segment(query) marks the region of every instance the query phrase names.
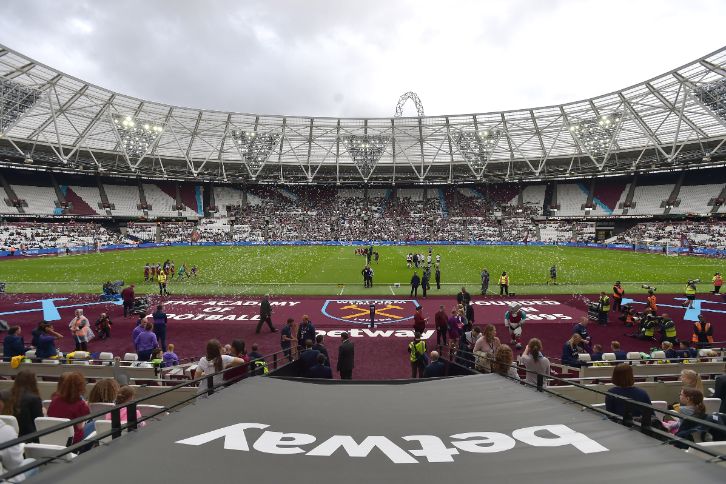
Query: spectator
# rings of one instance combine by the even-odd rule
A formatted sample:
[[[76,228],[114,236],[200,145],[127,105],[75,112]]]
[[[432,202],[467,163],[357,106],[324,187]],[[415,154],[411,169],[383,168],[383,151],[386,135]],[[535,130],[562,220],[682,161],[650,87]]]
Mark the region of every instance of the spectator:
[[[30,434],[36,432],[35,418],[43,416],[42,402],[39,392],[35,373],[27,370],[21,370],[17,374],[14,379],[12,388],[7,396],[2,399],[8,403],[5,407],[5,413],[9,415],[14,415],[18,421],[19,431],[19,436]],[[33,442],[37,442],[36,438]]]
[[[315,341],[316,335],[316,331],[314,326],[311,322],[308,315],[303,315],[302,320],[297,332],[297,342],[301,350],[303,345],[307,340]]]
[[[307,339],[304,341],[304,345],[305,349],[302,352],[300,356],[301,363],[301,374],[306,374],[308,370],[317,364],[317,356],[320,352],[312,349],[313,343],[312,339]]]
[[[525,367],[526,373],[525,379],[526,383],[537,386],[537,374],[541,374],[546,376],[550,376],[550,361],[542,353],[542,344],[540,340],[532,337],[529,341],[524,351],[519,359],[519,364]],[[543,384],[547,385],[547,380],[545,377]]]
[[[60,356],[60,354],[55,345],[55,340],[63,338],[63,336],[54,331],[52,323],[44,321],[39,326],[40,331],[37,338],[36,349],[36,358],[41,359],[56,358]]]
[[[155,312],[152,315],[154,325],[153,330],[156,335],[161,348],[166,348],[166,339],[167,317],[166,313],[163,310],[163,305],[158,305]]]
[[[195,379],[221,372],[223,369],[238,366],[244,364],[244,360],[240,358],[236,358],[229,355],[222,355],[222,347],[219,341],[215,339],[210,339],[207,344],[205,356],[200,359],[195,373]],[[201,380],[197,393],[204,393],[208,391],[208,379]],[[215,387],[223,383],[223,378],[222,374],[214,375],[212,383]]]
[[[8,333],[5,337],[3,343],[3,353],[4,361],[11,361],[12,357],[23,355],[25,354],[25,344],[21,334],[21,330],[20,326],[12,326],[8,329]]]
[[[0,468],[4,472],[11,471],[28,464],[33,463],[33,459],[23,457],[23,445],[19,444],[0,450]],[[13,427],[7,424],[3,421],[0,421],[0,445],[18,438],[18,434]],[[18,475],[10,482],[20,482],[37,473],[40,468],[35,468]],[[0,412],[3,412],[3,403],[0,399]]]
[[[153,331],[153,323],[148,322],[144,325],[144,329],[136,338],[134,342],[137,351],[139,361],[149,361],[153,350],[158,347],[158,341],[156,336]]]
[[[454,352],[456,350],[458,342],[460,338],[464,328],[464,324],[460,315],[458,308],[454,308],[451,313],[451,315],[448,320],[448,332],[450,352]]]
[[[576,333],[580,335],[583,342],[583,347],[587,350],[589,349],[591,342],[591,337],[589,333],[588,328],[589,320],[587,316],[582,316],[577,324],[573,328],[573,333]]]
[[[715,379],[714,390],[713,396],[721,400],[720,408],[719,409],[719,413],[726,415],[726,374],[722,374]],[[726,373],[726,368],[724,370]]]
[[[585,352],[582,346],[582,339],[580,335],[574,332],[571,337],[563,346],[561,361],[562,364],[573,367],[580,367],[579,354]]]
[[[693,370],[689,369],[682,369],[679,379],[683,384],[683,388],[694,388],[698,390],[702,393],[704,393],[704,388],[702,380],[699,374]]]
[[[230,345],[230,350],[229,355],[243,360],[246,362],[225,372],[223,376],[225,381],[237,381],[247,376],[249,368],[248,365],[248,359],[246,355],[246,349],[244,341],[240,339],[234,339]]]
[[[650,405],[651,401],[649,396],[645,390],[634,386],[635,383],[632,366],[622,362],[613,368],[612,381],[614,387],[609,389],[608,393],[646,404]],[[627,412],[632,417],[641,417],[646,414],[652,415],[651,411],[645,412],[639,406],[630,404],[626,401],[607,395],[605,401],[607,411],[625,418]]]
[[[121,294],[123,303],[123,307],[124,317],[128,317],[129,314],[133,308],[134,304],[135,296],[135,285],[131,284],[123,290],[122,290]]]
[[[431,351],[430,356],[431,363],[424,368],[423,378],[432,378],[441,377],[445,376],[446,368],[445,364],[440,360],[440,354],[436,351]]]
[[[47,413],[48,417],[66,418],[72,420],[90,414],[89,407],[83,398],[86,388],[86,381],[82,374],[77,372],[67,372],[62,374],[58,386],[58,390],[54,395],[48,408]],[[82,440],[84,436],[84,428],[83,424],[75,424],[74,431],[73,444]]]
[[[113,379],[103,379],[96,382],[89,395],[88,400],[89,405],[96,403],[105,403],[114,404],[119,390],[119,384]],[[86,422],[84,429],[84,437],[86,437],[95,431],[95,420]],[[103,415],[100,419],[107,419]]]
[[[615,360],[618,361],[623,361],[627,360],[627,354],[626,352],[621,350],[621,346],[619,342],[617,341],[612,341],[611,344],[611,350],[612,352],[615,356]]]
[[[347,332],[343,332],[341,336],[342,341],[339,347],[337,367],[341,379],[352,379],[352,374],[354,367],[354,346],[352,342],[349,338],[349,334]]]
[[[259,351],[258,345],[254,342],[251,347],[251,351],[248,355],[248,360],[250,363],[252,370],[251,375],[261,375],[268,372],[266,370],[267,364],[264,359],[264,357]]]
[[[679,395],[679,413],[685,416],[704,420],[707,418],[703,394],[700,390],[693,388],[683,387]],[[665,426],[678,437],[694,441],[693,434],[700,432],[705,432],[706,428],[696,421],[681,419],[663,422]],[[684,444],[674,444],[678,447],[685,448]]]
[[[325,357],[325,365],[329,367],[331,366],[330,361],[329,355],[327,349],[324,344],[324,335],[318,334],[315,339],[316,343],[313,345],[312,349],[321,352]]]
[[[495,354],[495,358],[492,364],[492,372],[504,376],[519,380],[519,376],[516,369],[513,365],[513,352],[510,346],[505,344],[500,345]]]
[[[497,350],[501,344],[499,339],[496,335],[496,330],[495,326],[491,324],[486,324],[482,337],[477,340],[474,346],[473,352],[476,358],[475,364],[475,368],[479,371],[487,373],[491,372],[491,363],[494,359]]]
[[[174,366],[179,365],[179,359],[177,355],[174,350],[175,350],[175,345],[171,343],[167,345],[167,351],[162,355],[163,363],[163,367],[170,367]]]
[[[311,350],[311,352],[317,353],[316,360],[316,364],[312,365],[305,373],[306,378],[330,379],[334,378],[330,367],[325,365],[326,361],[325,355],[315,350]]]
[[[138,335],[142,333],[144,330],[146,323],[149,320],[146,316],[142,318],[141,317],[137,320],[136,325],[136,326],[132,332],[132,341],[134,344],[135,348],[138,354],[138,349],[135,342]]]
[[[117,405],[123,405],[134,400],[136,393],[133,387],[126,385],[124,385],[119,388],[115,403]],[[121,425],[127,423],[128,419],[128,407],[119,409]],[[146,422],[139,422],[143,417],[140,411],[136,410],[136,419],[139,427],[143,427]],[[112,417],[110,413],[105,416],[105,420],[111,420]]]
[[[603,349],[602,345],[598,344],[594,344],[596,345],[593,345],[593,351],[591,354],[591,360],[594,361],[602,361]]]

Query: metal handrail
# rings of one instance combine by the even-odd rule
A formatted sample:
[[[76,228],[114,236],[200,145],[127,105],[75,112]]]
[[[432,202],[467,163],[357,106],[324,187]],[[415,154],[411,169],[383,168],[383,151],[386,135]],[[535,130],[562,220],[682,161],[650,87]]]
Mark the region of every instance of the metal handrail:
[[[214,377],[222,375],[239,367],[235,366],[223,369],[218,372],[198,378],[184,381],[155,394],[136,399],[132,401],[85,415],[59,424],[0,444],[0,451],[10,447],[28,442],[71,426],[84,423],[110,413],[112,417],[112,427],[110,431],[95,435],[93,439],[88,438],[59,450],[54,456],[41,458],[0,475],[0,480],[6,480],[32,469],[43,465],[75,451],[92,445],[110,436],[114,439],[120,437],[123,430],[134,430],[138,429],[138,424],[174,409],[205,394],[208,396],[213,394],[218,388],[225,387],[238,382],[246,377],[242,375],[232,380],[227,380],[215,385]],[[141,418],[137,419],[136,412],[138,404],[179,389],[203,381],[207,381],[207,391],[193,395]],[[266,361],[271,356],[273,361],[273,368],[277,369],[278,355],[286,353],[282,350],[248,362],[248,376],[256,376],[256,369],[249,363],[262,359]],[[127,423],[121,425],[120,412],[122,408],[127,408]]]
[[[662,410],[650,405],[608,392],[593,388],[552,375],[547,375],[521,367],[513,362],[508,367],[524,371],[529,374],[535,374],[538,382],[534,385],[523,379],[515,379],[507,375],[499,375],[528,386],[533,387],[538,391],[550,394],[576,404],[584,406],[592,410],[617,420],[625,426],[633,426],[632,411],[626,410],[626,416],[620,416],[578,401],[574,399],[547,389],[544,379],[548,379],[574,386],[584,390],[626,402],[630,406],[640,407],[644,414],[654,414],[659,413],[683,420],[690,421],[717,431],[726,432],[726,426],[667,410]],[[641,419],[641,431],[646,434],[657,434],[663,437],[667,437],[667,443],[678,442],[689,447],[708,454],[720,460],[726,460],[726,453],[720,454],[704,447],[699,447],[693,442],[652,428],[649,419]],[[456,359],[459,353],[471,358],[471,362],[475,362],[478,355],[468,351],[459,349],[455,350],[439,345],[440,354],[443,355],[445,350],[449,349]],[[478,374],[485,374],[473,368],[469,368],[454,361],[448,361],[450,363]]]

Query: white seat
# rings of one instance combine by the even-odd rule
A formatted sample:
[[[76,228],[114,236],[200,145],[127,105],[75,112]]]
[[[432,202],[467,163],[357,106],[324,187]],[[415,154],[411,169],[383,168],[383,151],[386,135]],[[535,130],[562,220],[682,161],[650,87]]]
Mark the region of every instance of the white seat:
[[[98,435],[108,432],[112,430],[112,420],[95,420],[95,430]],[[112,440],[112,436],[108,436],[99,440],[100,443],[108,443]]]
[[[14,429],[16,433],[19,433],[19,426],[16,417],[11,415],[0,415],[0,420],[1,420],[6,424],[10,426]]]
[[[700,349],[698,352],[698,356],[701,357],[708,357],[710,353],[714,350],[706,349]]]
[[[605,403],[599,403],[595,404],[592,404],[591,407],[595,408],[599,408],[604,409],[606,405]]]
[[[668,405],[666,401],[653,401],[652,400],[651,405],[657,409],[660,410],[666,411]],[[658,417],[658,415],[655,416]]]
[[[641,360],[641,356],[640,352],[628,352],[626,355],[627,360]]]
[[[159,405],[141,404],[137,405],[137,409],[139,413],[140,413],[142,417],[146,417],[157,413],[165,409],[165,407]]]
[[[69,426],[47,435],[40,437],[40,443],[62,446],[66,447],[70,441],[71,443],[74,435],[74,430],[73,426]],[[35,422],[36,428],[38,431],[50,428],[62,423],[66,423],[70,421],[70,419],[50,417],[36,417]]]
[[[603,353],[602,356],[602,360],[605,361],[614,361],[616,360],[616,356],[615,353]]]
[[[36,358],[36,350],[29,350],[25,352],[25,357],[28,358],[32,359]]]
[[[105,361],[112,361],[114,357],[113,353],[109,352],[101,352],[99,356],[99,359]]]
[[[658,351],[654,351],[651,356],[652,356],[653,359],[661,360],[665,360],[666,358],[665,352],[660,350]]]
[[[44,359],[40,361],[42,362],[41,363],[58,365],[60,364],[60,360],[58,359]]]
[[[75,351],[73,354],[73,359],[84,359],[89,357],[89,353],[85,351]]]
[[[54,457],[66,447],[64,446],[48,444],[26,443],[24,449],[25,457],[35,459]],[[67,453],[59,458],[66,461],[70,461],[78,455],[74,453]]]
[[[704,404],[706,408],[706,414],[711,414],[719,411],[721,403],[721,398],[704,398]]]
[[[95,413],[105,410],[109,410],[114,407],[117,406],[113,403],[95,402],[97,403],[89,403],[89,407],[92,414]]]
[[[579,353],[578,356],[578,361],[583,362],[590,362],[591,360],[591,355],[587,353]]]
[[[135,353],[125,353],[124,358],[123,356],[123,361],[138,361],[138,355]]]

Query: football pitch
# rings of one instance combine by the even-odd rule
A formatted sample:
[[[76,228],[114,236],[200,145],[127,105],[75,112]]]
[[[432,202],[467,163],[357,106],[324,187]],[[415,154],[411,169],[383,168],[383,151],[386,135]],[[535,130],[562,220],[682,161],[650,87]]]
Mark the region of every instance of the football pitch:
[[[366,257],[356,255],[353,246],[258,246],[232,247],[172,247],[113,251],[67,256],[7,259],[0,261],[0,281],[5,282],[7,293],[100,293],[102,282],[119,280],[137,284],[137,293],[157,292],[156,284],[144,283],[143,268],[146,263],[162,263],[167,259],[175,261],[177,271],[182,264],[198,266],[198,277],[169,282],[170,294],[244,295],[273,294],[317,295],[407,295],[413,270],[406,267],[406,253],[417,252],[428,256],[428,246],[382,246],[374,248],[380,255],[379,263],[371,263],[374,273],[374,288],[364,288],[361,273]],[[643,284],[655,285],[661,293],[681,293],[687,280],[700,278],[699,292],[710,290],[710,282],[714,272],[725,272],[722,260],[690,256],[672,256],[616,250],[546,246],[433,246],[433,257],[441,256],[441,290],[436,291],[432,273],[432,294],[455,294],[462,285],[475,295],[479,292],[481,269],[487,268],[491,275],[489,290],[498,292],[497,279],[503,270],[510,274],[510,291],[519,294],[592,294],[602,290],[609,291],[615,280],[621,280],[628,294],[645,292]],[[557,266],[557,285],[546,285],[552,264]]]

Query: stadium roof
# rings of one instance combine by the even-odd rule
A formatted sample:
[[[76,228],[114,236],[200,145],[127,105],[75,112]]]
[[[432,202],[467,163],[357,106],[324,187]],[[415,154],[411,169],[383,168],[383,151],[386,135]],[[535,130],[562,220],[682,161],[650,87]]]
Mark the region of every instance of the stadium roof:
[[[258,483],[307,482],[326,483],[415,482],[422,483],[463,482],[518,482],[602,483],[619,482],[700,483],[723,482],[723,469],[614,422],[555,397],[518,385],[495,374],[413,382],[366,384],[336,382],[321,384],[265,378],[251,378],[202,400],[103,447],[77,457],[71,464],[54,465],[42,471],[32,482],[87,482],[92,476],[101,477],[104,483],[128,483],[142,469],[144,481],[155,482],[224,482],[248,481]]]
[[[233,113],[172,106],[134,98],[77,79],[0,45],[0,161],[33,163],[63,169],[145,176],[195,177],[245,182],[407,182],[434,183],[508,180],[600,175],[721,164],[726,156],[726,47],[641,84],[594,98],[560,105],[490,113],[388,118],[334,118]]]

